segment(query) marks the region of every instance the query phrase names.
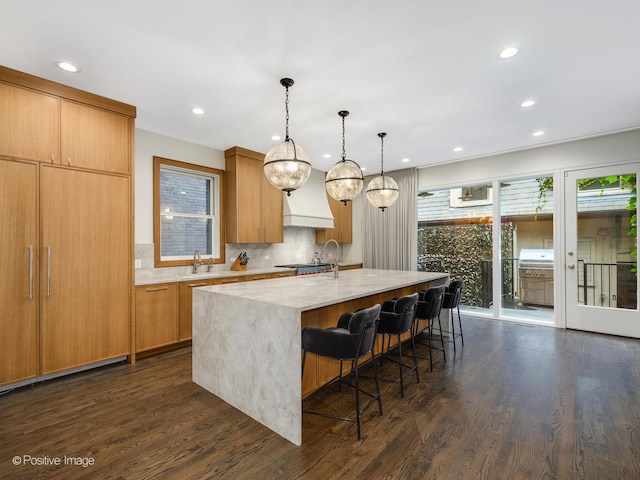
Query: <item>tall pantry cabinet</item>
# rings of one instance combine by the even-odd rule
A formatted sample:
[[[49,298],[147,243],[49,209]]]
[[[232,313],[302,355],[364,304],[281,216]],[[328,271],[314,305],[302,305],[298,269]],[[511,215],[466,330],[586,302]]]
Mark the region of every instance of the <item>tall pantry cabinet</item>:
[[[6,385],[126,356],[132,354],[131,327],[133,278],[133,215],[132,160],[135,107],[84,92],[12,70],[0,66],[0,298],[0,385]]]

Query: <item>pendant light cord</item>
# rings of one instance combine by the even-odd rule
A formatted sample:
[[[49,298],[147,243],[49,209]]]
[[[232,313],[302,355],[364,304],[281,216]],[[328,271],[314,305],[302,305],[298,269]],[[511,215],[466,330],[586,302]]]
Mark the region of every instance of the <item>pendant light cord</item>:
[[[342,161],[346,161],[345,139],[345,116],[347,115],[342,115],[342,157],[341,155]]]
[[[285,119],[286,123],[285,128],[285,141],[289,141],[289,91],[288,86],[285,86],[286,91],[285,96],[285,108],[286,112]]]

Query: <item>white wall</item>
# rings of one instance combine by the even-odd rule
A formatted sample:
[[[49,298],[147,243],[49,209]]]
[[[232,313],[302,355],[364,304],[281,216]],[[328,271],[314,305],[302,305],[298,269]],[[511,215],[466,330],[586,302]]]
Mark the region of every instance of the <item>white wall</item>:
[[[532,177],[541,174],[551,174],[565,170],[593,167],[610,164],[623,163],[640,159],[640,130],[633,131],[519,151],[419,169],[418,185],[420,191],[489,182],[495,179],[503,180]]]
[[[153,244],[153,157],[156,156],[224,170],[225,166],[224,152],[222,151],[180,140],[140,129],[136,129],[135,148],[135,243]]]

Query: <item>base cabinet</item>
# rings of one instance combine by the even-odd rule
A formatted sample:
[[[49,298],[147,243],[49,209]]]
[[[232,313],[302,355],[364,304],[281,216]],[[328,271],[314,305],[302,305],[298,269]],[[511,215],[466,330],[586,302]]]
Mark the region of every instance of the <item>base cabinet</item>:
[[[136,352],[139,352],[172,344],[178,340],[178,289],[176,284],[161,284],[157,285],[136,287]]]

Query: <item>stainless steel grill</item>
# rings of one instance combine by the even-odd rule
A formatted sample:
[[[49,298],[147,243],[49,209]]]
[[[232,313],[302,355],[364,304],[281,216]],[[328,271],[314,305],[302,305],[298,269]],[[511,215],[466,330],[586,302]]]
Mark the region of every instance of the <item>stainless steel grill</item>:
[[[547,306],[553,306],[554,300],[554,296],[553,292],[554,286],[554,254],[553,249],[521,249],[519,257],[519,289],[521,302],[524,304]]]

